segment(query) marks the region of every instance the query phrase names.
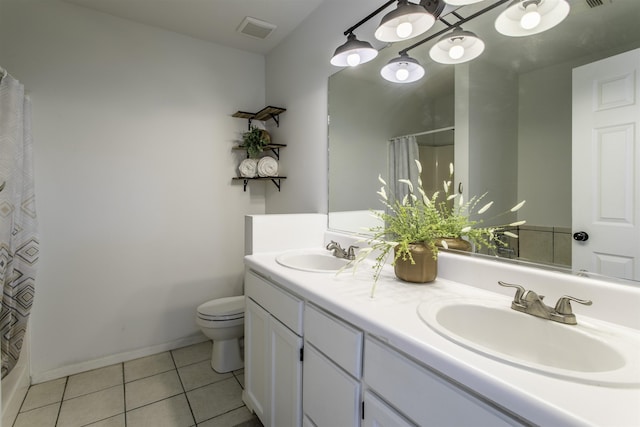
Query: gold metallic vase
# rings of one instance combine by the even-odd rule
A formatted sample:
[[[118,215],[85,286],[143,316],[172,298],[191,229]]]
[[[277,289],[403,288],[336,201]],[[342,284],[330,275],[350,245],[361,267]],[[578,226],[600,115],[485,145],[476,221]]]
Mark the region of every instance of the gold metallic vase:
[[[401,257],[395,261],[394,270],[397,277],[404,281],[415,283],[426,283],[434,281],[437,275],[437,259],[434,259],[434,255],[431,248],[423,243],[412,243],[409,246],[415,264],[412,264],[410,259],[403,260]]]

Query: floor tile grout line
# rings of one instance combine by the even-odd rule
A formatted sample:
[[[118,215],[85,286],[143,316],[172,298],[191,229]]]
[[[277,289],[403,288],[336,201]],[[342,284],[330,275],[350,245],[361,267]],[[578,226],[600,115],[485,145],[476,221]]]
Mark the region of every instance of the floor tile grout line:
[[[66,376],[62,394],[60,402],[60,405],[58,409],[54,425],[57,426],[59,421],[60,415],[62,409],[62,405],[64,401],[64,396],[66,392],[67,387],[69,380],[69,376]]]
[[[170,355],[175,367],[176,373],[180,382],[183,392],[186,401],[193,420],[195,427],[198,424],[192,407],[187,394],[185,386],[177,366],[173,352],[174,351],[170,351]]]
[[[127,427],[127,410],[126,393],[125,372],[124,362],[122,362],[121,365],[122,384],[123,388],[123,397],[124,423],[124,427]]]

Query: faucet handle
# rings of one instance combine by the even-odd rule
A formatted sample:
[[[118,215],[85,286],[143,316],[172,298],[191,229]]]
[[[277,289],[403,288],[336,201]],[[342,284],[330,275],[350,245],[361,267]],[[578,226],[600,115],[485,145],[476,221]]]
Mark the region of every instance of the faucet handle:
[[[555,308],[556,313],[566,315],[572,314],[572,308],[570,302],[571,301],[577,302],[581,304],[589,306],[593,304],[591,300],[583,300],[570,296],[565,295],[560,298],[557,302]]]
[[[350,257],[354,257],[355,259],[355,252],[354,250],[359,248],[359,246],[351,245],[348,247],[347,254]]]
[[[516,291],[513,302],[517,304],[522,304],[522,299],[524,292],[525,294],[525,288],[520,285],[516,284],[512,284],[501,281],[497,281],[500,286],[507,287],[516,288]]]

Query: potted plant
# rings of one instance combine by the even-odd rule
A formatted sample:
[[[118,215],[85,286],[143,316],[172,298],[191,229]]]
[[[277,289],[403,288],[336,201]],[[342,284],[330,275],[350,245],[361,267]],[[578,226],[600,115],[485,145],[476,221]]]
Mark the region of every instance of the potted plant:
[[[246,149],[249,157],[252,158],[258,158],[263,151],[264,147],[270,144],[271,138],[268,132],[255,126],[251,126],[249,131],[243,134],[243,145]]]
[[[403,179],[398,180],[408,187],[408,193],[401,201],[387,193],[387,183],[379,176],[382,187],[378,192],[386,211],[372,211],[384,224],[368,229],[374,235],[366,240],[368,247],[361,249],[353,263],[357,264],[373,253],[375,254],[373,295],[378,278],[392,251],[394,255],[391,263],[397,276],[403,280],[411,282],[426,283],[436,279],[438,248],[449,248],[448,239],[465,239],[479,248],[486,247],[493,248],[504,243],[494,238],[498,231],[517,239],[517,235],[505,229],[505,227],[517,227],[526,221],[518,221],[502,226],[479,227],[483,220],[474,220],[469,217],[473,214],[484,214],[491,208],[493,202],[484,203],[478,210],[487,193],[464,202],[462,195],[453,193],[451,180],[443,182],[443,198],[437,190],[429,199],[422,186],[422,182],[419,177],[417,192],[411,180]],[[523,200],[506,213],[515,212],[525,204]],[[421,162],[415,160],[420,174],[422,170]],[[453,165],[450,165],[450,173],[453,177]]]

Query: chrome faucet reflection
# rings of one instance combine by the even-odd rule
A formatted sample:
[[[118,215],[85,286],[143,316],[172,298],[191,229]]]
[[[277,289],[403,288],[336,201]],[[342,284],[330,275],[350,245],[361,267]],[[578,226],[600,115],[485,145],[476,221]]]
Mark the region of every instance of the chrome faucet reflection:
[[[579,299],[569,296],[561,296],[554,307],[547,306],[543,301],[544,297],[530,290],[525,290],[522,286],[499,281],[498,284],[505,287],[511,287],[517,289],[511,305],[511,309],[538,317],[554,321],[565,324],[573,325],[577,325],[576,317],[572,310],[570,300],[585,305],[592,306],[592,301]]]
[[[349,260],[355,260],[355,249],[359,247],[353,245],[349,246],[347,250],[343,249],[340,244],[332,240],[326,247],[327,250],[332,251],[333,256]]]

